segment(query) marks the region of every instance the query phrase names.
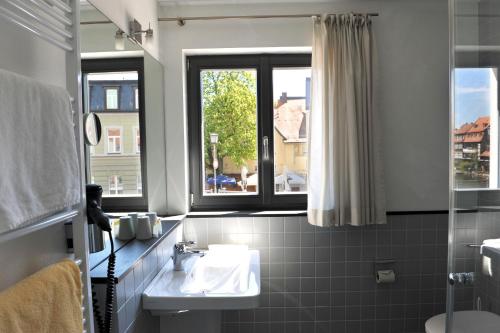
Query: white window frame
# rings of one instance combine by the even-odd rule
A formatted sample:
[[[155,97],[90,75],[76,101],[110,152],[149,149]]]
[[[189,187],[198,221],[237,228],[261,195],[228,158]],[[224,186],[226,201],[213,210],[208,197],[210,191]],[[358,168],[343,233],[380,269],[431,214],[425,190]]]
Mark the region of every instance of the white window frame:
[[[137,86],[135,86],[134,89],[134,106],[135,110],[139,110],[139,90]]]
[[[105,110],[119,110],[120,106],[120,87],[116,86],[112,86],[108,87],[104,87],[104,96]],[[111,90],[116,90],[116,107],[111,108],[109,107],[108,106],[108,91]]]
[[[134,151],[136,154],[140,154],[141,153],[140,146],[140,128],[136,126],[134,126],[132,130],[132,132],[134,143]],[[138,139],[139,137],[139,141]]]
[[[109,155],[113,155],[122,154],[123,152],[123,127],[119,126],[108,126],[110,127],[106,127],[106,154]],[[109,130],[119,130],[120,132],[120,137],[119,135],[120,141],[120,149],[118,152],[116,149],[116,145],[113,150],[110,150],[110,144],[109,140],[110,138],[109,134]],[[118,136],[111,136],[112,138],[116,138]]]
[[[139,175],[138,173],[136,178],[137,186],[137,190],[138,194],[142,194],[142,176],[140,172]]]

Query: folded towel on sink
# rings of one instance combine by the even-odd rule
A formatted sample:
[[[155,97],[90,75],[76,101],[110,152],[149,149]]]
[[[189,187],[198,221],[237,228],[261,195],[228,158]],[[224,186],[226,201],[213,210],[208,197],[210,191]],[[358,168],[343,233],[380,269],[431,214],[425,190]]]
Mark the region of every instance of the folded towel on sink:
[[[485,247],[489,247],[495,249],[500,250],[500,238],[496,238],[498,239],[487,239],[483,240],[483,244],[482,242],[480,253],[483,254],[483,248]]]
[[[189,294],[198,294],[202,293],[213,294],[229,294],[242,293],[248,290],[249,283],[250,255],[248,248],[225,248],[224,245],[219,247],[209,247],[209,250],[205,256],[197,259],[187,271],[186,279],[181,287],[181,292]]]

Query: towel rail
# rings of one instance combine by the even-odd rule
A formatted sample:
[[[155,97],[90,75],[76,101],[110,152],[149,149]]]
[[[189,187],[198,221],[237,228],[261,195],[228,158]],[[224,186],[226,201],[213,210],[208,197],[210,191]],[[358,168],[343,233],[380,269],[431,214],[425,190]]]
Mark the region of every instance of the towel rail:
[[[83,325],[85,328],[87,321],[85,317],[86,306],[82,306],[81,308],[83,320]],[[73,260],[74,262],[77,266],[81,266],[82,262],[83,262],[82,259],[77,258]],[[85,297],[82,293],[82,304],[85,304],[84,299],[85,301]],[[81,267],[80,270],[80,276],[84,275],[83,274]],[[87,331],[84,328],[83,332],[84,333]]]
[[[0,0],[0,16],[13,23],[25,29],[41,38],[66,51],[73,51],[72,44],[67,41],[72,40],[74,36],[70,31],[73,24],[71,19],[66,16],[56,5],[52,6],[44,0]]]
[[[66,12],[67,13],[72,13],[72,9],[67,4],[62,1],[58,0],[45,0],[45,1],[62,10]]]
[[[39,221],[35,224],[34,224],[16,229],[0,234],[0,243],[12,240],[17,238],[31,233],[45,228],[59,223],[64,222],[78,215],[79,211],[77,210],[66,211],[57,213]]]
[[[68,26],[72,26],[72,21],[53,7],[46,2],[42,0],[27,0],[30,2],[34,5],[36,9],[38,9],[49,17],[59,22]]]
[[[39,16],[34,14],[31,7],[25,2],[21,0],[8,0],[6,1],[16,8],[22,11],[31,18],[46,28],[51,30],[56,33],[66,38],[72,38],[72,34],[66,30],[60,27],[48,20],[43,19]]]
[[[23,227],[0,234],[0,244],[68,220],[73,220],[73,230],[75,254],[82,259],[74,261],[80,266],[83,281],[82,302],[82,312],[84,319],[84,332],[94,332],[94,323],[92,310],[88,261],[88,232],[86,223],[85,202],[85,186],[84,174],[85,166],[84,145],[81,106],[81,83],[79,79],[80,71],[80,44],[79,40],[80,18],[80,1],[76,0],[0,0],[0,19],[13,24],[25,30],[30,34],[37,37],[66,52],[65,56],[66,64],[66,88],[71,96],[72,108],[72,119],[75,126],[75,135],[77,140],[79,163],[81,174],[80,185],[81,200],[79,204],[37,221],[29,226]]]

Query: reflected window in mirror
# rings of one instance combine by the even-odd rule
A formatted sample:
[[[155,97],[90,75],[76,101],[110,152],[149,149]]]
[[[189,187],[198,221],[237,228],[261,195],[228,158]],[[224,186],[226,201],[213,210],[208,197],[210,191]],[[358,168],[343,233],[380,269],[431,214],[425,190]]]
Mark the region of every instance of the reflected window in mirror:
[[[142,181],[141,176],[139,173],[137,176],[137,191],[138,193],[142,193]]]
[[[108,110],[118,110],[119,108],[119,88],[117,87],[106,87],[104,88],[105,92],[105,109]]]
[[[455,108],[456,106],[453,149],[455,184],[455,189],[479,189],[498,188],[498,161],[499,157],[498,132],[498,69],[491,67],[483,67],[479,68],[455,68]]]
[[[108,142],[107,151],[108,154],[120,154],[122,151],[122,143],[121,145],[122,139],[122,132],[121,128],[107,128],[107,138]]]
[[[140,109],[139,108],[139,91],[137,87],[135,87],[134,90],[134,105],[136,110]]]
[[[114,176],[109,177],[109,194],[112,195],[119,195],[123,194],[123,182],[122,177],[117,175],[112,175]]]
[[[140,137],[140,131],[138,127],[134,127],[133,132],[133,133],[135,140],[135,153],[140,154],[141,150],[140,143],[141,142]]]
[[[86,167],[87,179],[103,187],[103,208],[107,211],[138,211],[147,209],[146,173],[145,142],[144,82],[144,63],[143,58],[122,58],[118,59],[82,60],[84,112],[94,112],[99,116],[104,130],[103,140],[97,145],[91,149],[86,149]]]

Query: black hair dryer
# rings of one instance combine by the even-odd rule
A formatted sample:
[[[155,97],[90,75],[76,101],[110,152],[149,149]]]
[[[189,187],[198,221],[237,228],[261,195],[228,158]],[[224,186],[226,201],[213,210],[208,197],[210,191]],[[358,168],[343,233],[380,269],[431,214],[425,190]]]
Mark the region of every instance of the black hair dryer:
[[[102,193],[103,191],[101,186],[96,184],[86,184],[87,210],[88,224],[89,246],[90,253],[100,252],[105,249],[105,232],[110,232],[111,230],[109,219],[104,213],[101,208],[102,200]]]
[[[89,248],[91,253],[102,251],[105,247],[105,231],[108,235],[110,244],[110,254],[108,258],[108,264],[104,315],[101,313],[95,291],[92,289],[92,299],[94,316],[98,328],[97,332],[102,333],[110,333],[112,329],[113,304],[115,285],[115,279],[114,275],[116,258],[114,250],[114,245],[109,217],[105,215],[101,207],[102,199],[102,186],[94,184],[86,184],[87,208],[87,213],[89,229]]]

